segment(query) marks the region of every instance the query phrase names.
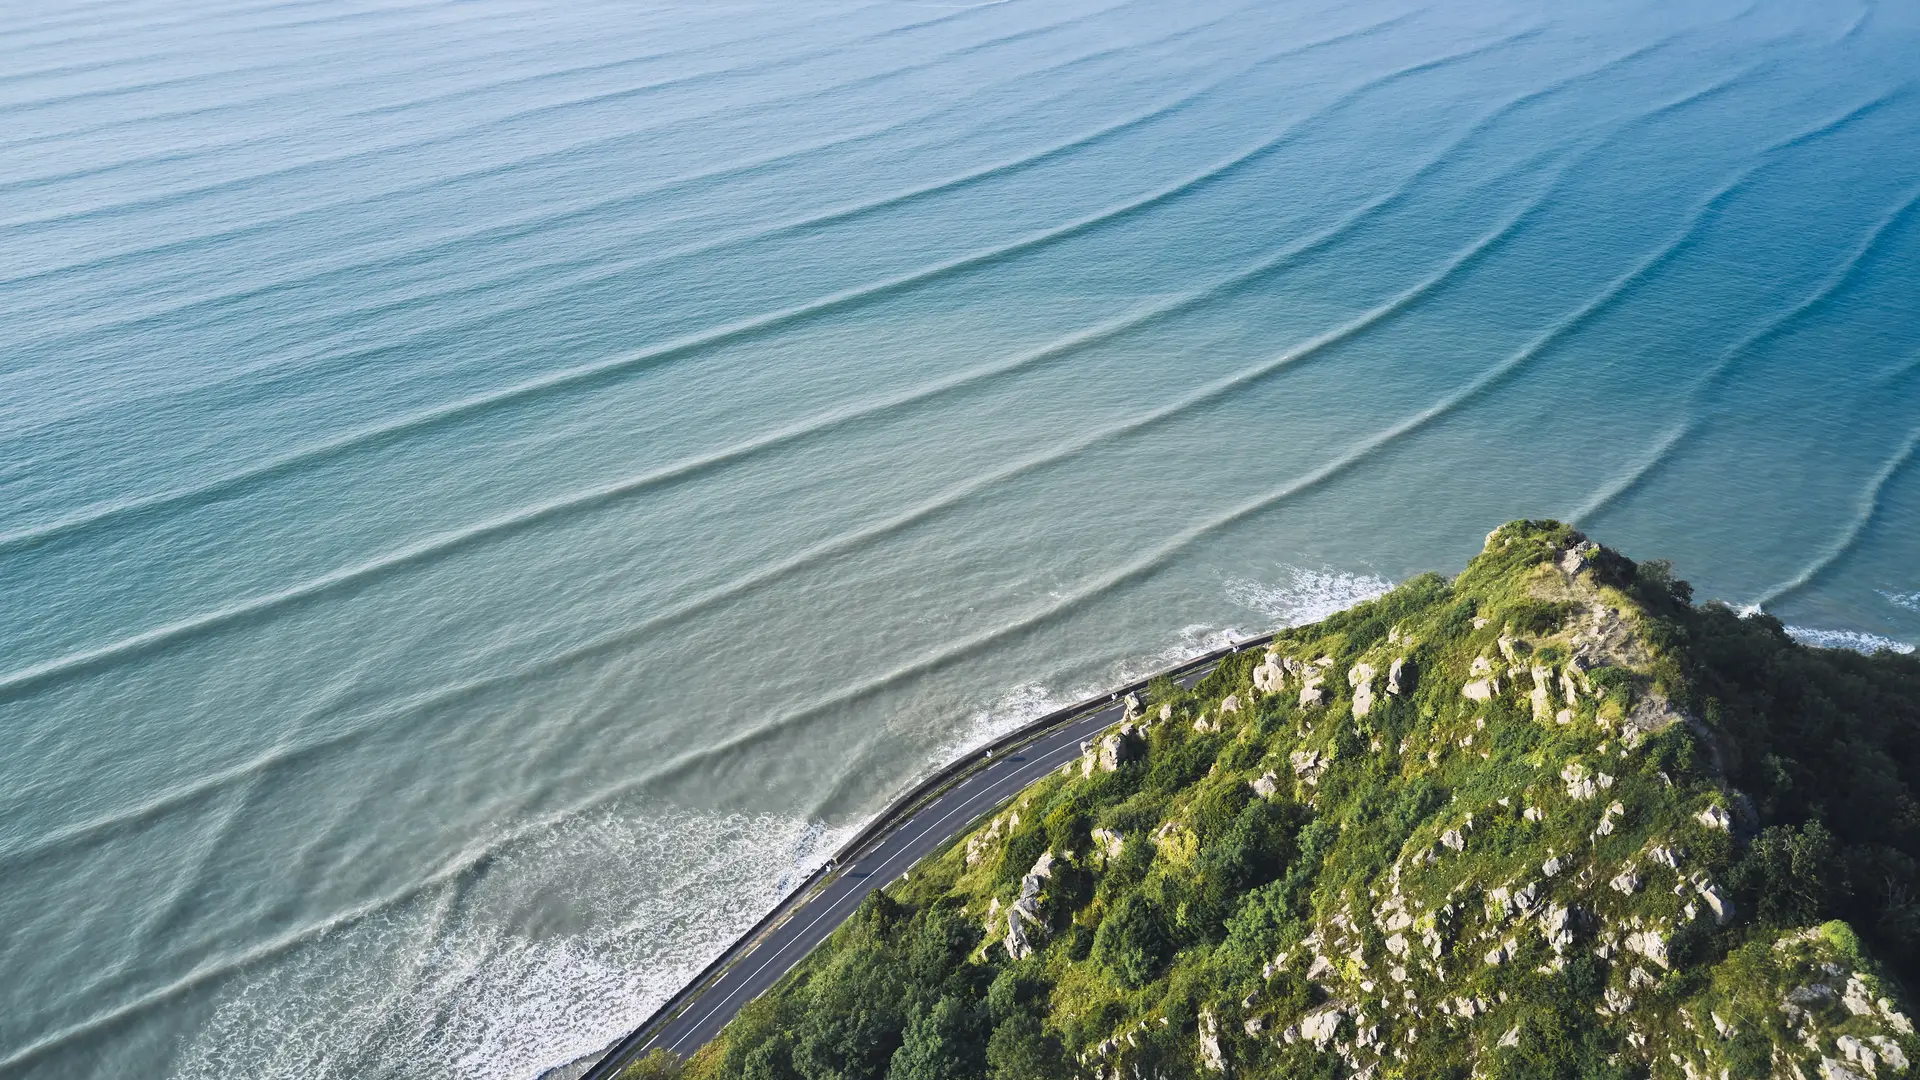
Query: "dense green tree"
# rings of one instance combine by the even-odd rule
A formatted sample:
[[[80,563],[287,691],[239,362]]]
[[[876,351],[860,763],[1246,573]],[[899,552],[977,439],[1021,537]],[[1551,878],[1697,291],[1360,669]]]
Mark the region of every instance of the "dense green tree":
[[[1002,1021],[993,1030],[986,1049],[987,1080],[1056,1080],[1068,1074],[1058,1040],[1045,1033],[1039,1020],[1029,1012],[1017,1011]]]
[[[745,1054],[739,1073],[743,1080],[799,1080],[799,1074],[792,1064],[791,1041],[782,1035],[767,1040],[754,1047]]]
[[[1735,887],[1764,923],[1783,928],[1817,921],[1828,908],[1833,871],[1834,837],[1816,820],[1800,828],[1788,825],[1770,826],[1757,837],[1734,872]]]
[[[1095,935],[1091,955],[1121,986],[1141,987],[1158,975],[1173,949],[1161,916],[1146,897],[1132,893],[1120,899],[1102,921]]]
[[[846,929],[843,948],[807,983],[808,1009],[795,1039],[792,1061],[805,1080],[879,1080],[900,1044],[912,984],[897,949],[907,909],[881,891],[869,895]]]
[[[963,915],[956,903],[944,902],[930,905],[911,917],[906,944],[906,974],[916,1001],[954,994],[967,994],[975,991],[974,982],[991,973],[975,969],[968,961],[968,954],[979,944],[981,927]]]
[[[962,1080],[979,1075],[984,1065],[979,1011],[958,997],[946,996],[929,1008],[916,1008],[903,1034],[902,1043],[894,1055],[887,1073],[888,1080]]]

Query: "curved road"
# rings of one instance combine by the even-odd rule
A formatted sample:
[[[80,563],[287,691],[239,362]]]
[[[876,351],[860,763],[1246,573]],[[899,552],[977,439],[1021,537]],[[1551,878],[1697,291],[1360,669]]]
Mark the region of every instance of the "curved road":
[[[1122,707],[1118,702],[1069,720],[1007,750],[959,778],[859,850],[844,866],[829,867],[827,880],[797,902],[782,904],[790,913],[756,940],[743,941],[744,951],[696,991],[675,1016],[655,1027],[658,1016],[639,1031],[654,1030],[642,1041],[630,1036],[582,1074],[580,1080],[612,1080],[627,1063],[659,1047],[685,1057],[716,1036],[743,1005],[765,992],[846,920],[870,892],[901,876],[916,863],[1041,777],[1082,755],[1081,743],[1122,719]],[[1190,686],[1210,672],[1224,655],[1267,641],[1264,636],[1176,668],[1180,685]],[[1144,687],[1145,679],[1128,688]]]

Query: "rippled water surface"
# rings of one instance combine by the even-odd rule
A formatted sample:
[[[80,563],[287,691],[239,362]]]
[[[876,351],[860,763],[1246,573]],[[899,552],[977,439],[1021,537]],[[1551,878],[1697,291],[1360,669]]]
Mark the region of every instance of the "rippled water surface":
[[[508,0],[52,0],[8,3],[0,34],[0,651],[0,1076],[527,1079],[616,1038],[917,774],[1028,715],[1216,641],[1343,606],[1417,570],[1458,568],[1492,525],[1516,516],[1568,517],[1635,554],[1670,556],[1703,596],[1763,606],[1812,639],[1859,646],[1920,641],[1920,208],[1920,5],[1911,0],[1560,4],[1525,0],[1006,0],[1002,3]]]

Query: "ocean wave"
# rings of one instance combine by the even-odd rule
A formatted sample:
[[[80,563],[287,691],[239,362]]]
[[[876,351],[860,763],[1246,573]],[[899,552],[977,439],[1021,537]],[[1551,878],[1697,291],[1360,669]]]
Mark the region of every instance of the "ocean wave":
[[[834,94],[927,69],[1073,24],[1070,19],[975,42],[936,56],[850,78],[825,88],[816,87],[768,97],[745,108],[733,105],[555,145],[534,152],[380,189],[376,194],[382,201],[441,190],[451,184],[482,180],[566,162],[582,154],[654,134],[671,125],[723,115],[736,116],[790,104],[811,95]],[[636,190],[624,189],[610,196],[456,232],[385,257],[330,266],[324,273],[361,272],[444,252],[464,243],[509,239],[543,229],[645,205],[647,196],[741,170],[728,167],[674,178]],[[432,139],[387,143],[333,156],[280,164],[268,171],[232,176],[170,195],[147,192],[138,201],[32,220],[37,225],[147,206],[159,200],[204,195],[316,169],[332,169],[398,155],[416,155],[434,146],[455,144],[491,127],[525,117],[516,113],[437,133]],[[359,203],[368,195],[361,193],[298,206],[190,236],[148,243],[33,270],[0,281],[13,284],[126,264],[130,260],[164,253],[195,250],[210,242],[248,236],[295,219],[323,217]],[[255,297],[273,290],[311,284],[320,274],[303,273],[265,283],[249,282],[243,288],[173,299],[163,306],[103,325],[122,327],[204,306]],[[141,162],[125,158],[108,166],[2,183],[0,190],[58,182]],[[841,133],[819,145],[832,147],[858,141],[897,125],[891,121],[861,133]],[[339,121],[409,108],[439,100],[429,98],[345,114]],[[1051,73],[1054,65],[979,84],[966,95],[1035,74]],[[458,93],[494,92],[542,75],[481,85]],[[209,156],[270,139],[269,135],[206,149]],[[199,155],[170,150],[152,160],[190,160]],[[1169,40],[1210,25],[1203,22],[1168,35]],[[624,66],[624,61],[575,69],[582,72]],[[782,152],[755,161],[776,162],[790,155]],[[592,104],[598,97],[576,99],[572,104]],[[944,106],[924,115],[931,118],[949,110]],[[1087,56],[1119,51],[1116,45]],[[1129,0],[1097,14],[1127,7]],[[601,96],[633,93],[631,88]]]
[[[829,857],[852,831],[782,814],[716,813],[667,809],[629,816],[606,813],[568,822],[503,858],[480,886],[462,897],[449,893],[325,938],[225,986],[173,1075],[182,1080],[246,1075],[271,1080],[314,1080],[381,1075],[472,1080],[531,1077],[604,1048],[653,1012]],[[558,895],[566,897],[561,918],[583,926],[567,933],[543,933],[500,916],[501,907],[537,926]]]
[[[1259,160],[1295,134],[1303,121],[1285,126],[1255,144],[1159,188],[1004,243],[795,304],[694,331],[667,341],[594,359],[349,430],[194,485],[142,495],[120,502],[88,507],[67,516],[0,535],[0,548],[31,544],[167,506],[192,505],[257,484],[357,448],[379,445],[409,434],[567,388],[618,377],[797,326],[809,320],[991,266],[1174,202]],[[1184,106],[1191,94],[1041,152],[1050,155]],[[871,201],[779,226],[774,231],[796,231],[872,210],[882,204]],[[1039,157],[1029,155],[943,180],[939,187],[973,183],[990,171],[1003,171]],[[1338,100],[1345,101],[1367,88],[1413,70],[1409,67],[1363,81]],[[924,186],[886,197],[887,204],[921,197],[935,188]],[[1339,40],[1334,36],[1275,55],[1279,57]],[[1452,61],[1493,46],[1443,56]]]
[[[1262,616],[1253,626],[1194,623],[1181,627],[1161,647],[1125,658],[1107,670],[1066,687],[1031,681],[1013,686],[990,701],[974,708],[951,736],[937,746],[921,769],[902,785],[904,789],[955,760],[1050,713],[1106,695],[1118,686],[1134,682],[1199,656],[1224,648],[1269,630],[1315,621],[1391,590],[1393,583],[1377,576],[1327,569],[1311,570],[1287,566],[1280,581],[1232,580],[1225,587],[1229,600]],[[839,801],[848,794],[844,781],[829,801]]]
[[[1875,590],[1892,604],[1913,611],[1920,612],[1920,591],[1899,593],[1882,590]]]
[[[1276,627],[1292,627],[1314,622],[1382,595],[1394,587],[1394,583],[1380,576],[1326,568],[1312,569],[1288,566],[1284,568],[1284,577],[1276,582],[1237,580],[1228,583],[1228,595],[1238,604],[1259,612]]]
[[[1134,682],[1185,661],[1225,647],[1255,635],[1257,631],[1195,623],[1180,629],[1162,648],[1124,659],[1103,675],[1082,680],[1070,687],[1052,686],[1036,682],[1019,684],[971,712],[960,728],[960,734],[946,741],[935,751],[922,775],[928,775],[964,754],[1061,709],[1107,695],[1114,687]]]
[[[1756,603],[1765,605],[1805,588],[1826,573],[1857,548],[1871,523],[1878,517],[1882,504],[1882,496],[1887,484],[1904,470],[1920,447],[1920,428],[1915,428],[1862,489],[1855,512],[1838,535],[1794,576],[1770,588],[1757,599]]]
[[[440,132],[430,141],[418,141],[398,146],[362,147],[328,157],[283,163],[267,172],[231,176],[194,188],[141,192],[131,201],[20,219],[9,224],[46,224],[169,204],[179,199],[243,185],[268,177],[338,166],[343,163],[446,142],[514,122],[580,106],[630,98],[694,82],[791,65],[881,40],[898,33],[961,18],[965,13],[949,13],[768,58],[759,58],[756,63],[699,69],[640,84],[557,101],[541,103]],[[689,49],[544,71],[346,113],[340,119],[362,118],[457,100],[461,98],[586,73],[605,73],[677,55],[693,55],[730,43],[710,43]],[[190,74],[161,82],[128,86],[118,84],[91,88],[63,97],[46,96],[15,104],[14,108],[38,108],[79,103],[95,96],[113,96],[268,68]],[[71,130],[9,144],[16,147],[47,139],[99,134],[114,123]],[[202,114],[205,108],[156,117],[142,117],[140,121]],[[323,86],[308,90],[321,93],[338,87]],[[766,38],[764,31],[739,41]],[[340,22],[342,17],[329,17],[326,22]]]
[[[184,149],[176,147],[79,166],[64,172],[12,177],[0,182],[0,192],[100,176],[155,163],[177,164],[214,159],[223,154],[270,142],[282,133],[264,129],[222,142],[203,142]],[[333,119],[343,121],[404,111],[468,95],[498,92],[521,84],[605,72],[658,58],[642,57],[551,70],[484,83],[454,91],[343,113]],[[415,193],[454,181],[501,174],[515,168],[556,161],[574,153],[624,140],[655,128],[645,127],[605,134],[503,163],[437,176],[431,180],[383,191],[382,198]],[[827,88],[831,93],[934,65],[951,58],[942,56],[859,76]],[[317,94],[336,87],[309,86],[235,103],[222,102],[200,106],[194,114],[257,105],[272,99]],[[961,55],[1072,24],[1068,21],[1021,31],[968,46],[952,55]],[[478,64],[513,56],[522,50],[517,44],[469,56],[468,62]],[[816,87],[757,102],[752,108],[765,108],[769,103],[795,101],[807,93],[820,93]],[[359,152],[351,157],[418,149],[417,145],[401,143]],[[298,213],[312,214],[341,204],[335,203],[323,207],[303,206]],[[729,106],[721,106],[694,119],[728,111]],[[386,78],[412,73],[404,71],[382,73]],[[59,137],[72,139],[78,132],[62,131]],[[332,164],[339,159],[323,159],[315,164]],[[143,122],[177,116],[142,118]],[[266,65],[258,70],[271,70],[279,65]]]
[[[1650,480],[1676,461],[1680,451],[1704,430],[1715,388],[1735,370],[1736,360],[1758,346],[1785,333],[1804,318],[1832,303],[1843,287],[1854,279],[1870,256],[1920,202],[1920,187],[1914,187],[1867,230],[1815,289],[1797,303],[1775,315],[1723,351],[1692,384],[1685,399],[1682,415],[1626,475],[1608,484],[1568,518],[1580,525],[1646,486]],[[1823,134],[1875,109],[1890,95],[1883,96],[1846,114],[1842,119],[1813,130]],[[1761,152],[1763,156],[1779,148],[1803,143],[1810,137],[1803,132]],[[1755,162],[1755,170],[1765,163]]]
[[[1352,444],[1309,472],[1184,529],[1146,553],[1004,623],[953,642],[945,648],[857,682],[810,705],[768,719],[664,763],[655,778],[663,780],[687,774],[707,763],[752,752],[773,738],[915,678],[934,672],[1020,635],[1031,634],[1085,606],[1088,602],[1149,578],[1164,568],[1174,556],[1197,543],[1339,478],[1381,451],[1476,399],[1538,357],[1635,283],[1693,234],[1714,201],[1711,197],[1698,205],[1680,230],[1579,308],[1555,322],[1533,340],[1433,404]],[[1667,111],[1722,91],[1757,70],[1752,67],[1673,99],[1636,119]],[[1524,209],[1488,235],[1493,238],[1505,236],[1530,210]],[[1524,31],[1495,44],[1510,43],[1529,34]],[[1167,191],[1176,191],[1192,183],[1185,180]],[[1241,162],[1259,151],[1241,154]],[[1484,242],[1471,250],[1486,250]]]
[[[1885,636],[1863,631],[1826,629],[1792,625],[1787,625],[1783,628],[1791,637],[1805,645],[1822,648],[1845,649],[1866,653],[1888,650],[1903,654],[1912,654],[1915,650],[1915,645]]]
[[[678,481],[871,415],[881,414],[1083,349],[1230,290],[1271,271],[1304,252],[1326,244],[1397,199],[1500,114],[1551,89],[1520,96],[1481,118],[1463,137],[1429,159],[1391,190],[1359,206],[1337,223],[1297,243],[1289,244],[1249,267],[1174,298],[1140,308],[1016,356],[964,371],[894,397],[865,403],[586,492],[576,492],[455,531],[263,595],[0,676],[0,698],[44,686],[49,681],[93,670],[245,619],[260,617],[347,587],[356,586],[476,543],[575,511],[601,505],[665,483]],[[1168,405],[962,487],[963,493],[1066,457],[1106,439],[1132,434],[1291,365],[1403,311],[1506,238],[1544,201],[1545,190],[1418,284],[1358,318],[1265,361],[1204,386]],[[0,536],[0,546],[43,541],[53,535],[272,474],[287,462],[272,462],[183,495],[168,493],[21,533]],[[1427,65],[1417,65],[1368,82],[1338,99],[1346,102],[1361,90]],[[1558,147],[1534,156],[1515,171],[1522,171],[1558,152]],[[1265,145],[1272,146],[1301,127],[1297,122]],[[936,500],[926,513],[951,505],[953,500]],[[883,536],[899,526],[891,523],[871,532]],[[1555,333],[1591,312],[1591,304]],[[916,510],[899,525],[926,516]],[[1449,62],[1464,53],[1427,63]],[[1557,184],[1570,160],[1554,176]],[[1554,335],[1536,341],[1536,350]]]
[[[1224,14],[1145,41],[1107,45],[1036,67],[995,71],[996,78],[975,82],[963,96],[909,116],[888,116],[877,124],[836,131],[832,136],[665,177],[605,195],[449,230],[341,258],[280,268],[291,272],[264,281],[253,278],[200,293],[168,288],[167,300],[50,340],[52,346],[106,330],[116,331],[311,286],[327,279],[378,271],[482,244],[506,243],[572,224],[645,208],[665,193],[709,188],[714,184],[932,123],[939,118],[969,114],[985,93],[1035,77],[1057,78],[1076,66],[1112,58],[1134,48],[1163,47],[1228,19]],[[700,241],[690,247],[609,261],[605,253],[550,258],[423,291],[381,295],[376,302],[328,314],[368,317],[499,289],[515,290],[515,300],[505,309],[412,332],[331,359],[337,361],[362,359],[511,312],[534,310],[569,290],[586,287],[667,259],[694,256],[726,245],[756,241],[795,225],[787,222]],[[308,204],[225,227],[46,268],[0,282],[4,284],[128,264],[129,260],[199,251],[210,242],[234,240],[297,220],[322,218],[358,201],[351,198]],[[436,191],[451,183],[470,182],[558,164],[585,152],[642,136],[656,128],[644,127],[585,140],[381,190],[382,200]],[[833,93],[945,63],[973,49],[987,48],[1061,23],[971,45],[961,52],[858,77],[830,88]],[[801,97],[797,94],[758,101],[751,112]],[[246,377],[245,367],[225,377]]]

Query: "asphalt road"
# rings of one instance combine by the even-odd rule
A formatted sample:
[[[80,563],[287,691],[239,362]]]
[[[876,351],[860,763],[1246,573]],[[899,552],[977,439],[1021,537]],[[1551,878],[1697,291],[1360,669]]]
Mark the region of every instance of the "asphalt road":
[[[654,1035],[641,1052],[662,1046],[685,1057],[714,1037],[744,1004],[766,991],[846,920],[870,892],[896,879],[975,821],[1037,780],[1081,755],[1080,742],[1122,719],[1117,704],[1041,737],[975,772],[925,805],[845,868],[820,891],[710,985],[698,999]]]
[[[847,919],[870,892],[894,880],[976,821],[1040,778],[1082,755],[1081,743],[1122,719],[1122,706],[1117,703],[1063,725],[1007,753],[940,793],[859,855],[748,952],[716,978],[684,1010],[660,1028],[632,1057],[663,1047],[685,1057],[715,1037],[740,1008],[770,988]],[[1179,681],[1188,687],[1212,670],[1212,665],[1184,674]]]

